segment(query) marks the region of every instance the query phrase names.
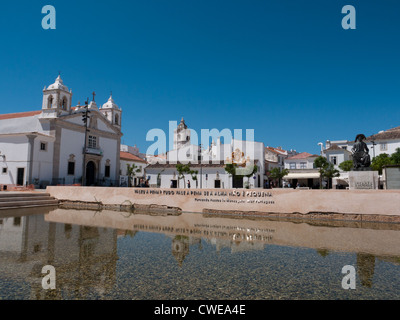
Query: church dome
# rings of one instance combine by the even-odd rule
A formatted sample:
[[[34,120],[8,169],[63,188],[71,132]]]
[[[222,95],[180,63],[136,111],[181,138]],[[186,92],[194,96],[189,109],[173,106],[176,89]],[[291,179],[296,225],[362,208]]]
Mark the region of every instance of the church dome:
[[[112,97],[112,94],[111,94],[107,102],[103,104],[102,109],[119,109],[119,108],[115,103]]]
[[[48,86],[47,90],[58,89],[65,90],[63,91],[68,91],[68,88],[63,84],[63,80],[61,79],[60,74],[55,81],[54,83],[49,86]]]

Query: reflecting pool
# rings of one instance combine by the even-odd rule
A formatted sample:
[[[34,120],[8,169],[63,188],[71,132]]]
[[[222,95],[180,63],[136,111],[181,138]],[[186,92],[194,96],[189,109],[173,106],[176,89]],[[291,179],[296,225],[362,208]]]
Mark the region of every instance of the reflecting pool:
[[[0,211],[0,299],[32,300],[53,299],[105,299],[114,300],[137,299],[163,299],[167,300],[184,299],[237,299],[246,300],[287,299],[400,299],[400,224],[395,224],[313,220],[274,220],[258,217],[236,217],[228,215],[220,216],[210,214],[186,213],[171,215],[147,212],[135,213],[108,211],[71,210],[56,208],[44,208],[26,211]],[[355,289],[344,289],[341,282],[346,275],[341,269],[347,265],[353,266],[355,271]],[[54,266],[56,289],[43,289],[43,282],[47,274],[41,270],[46,265]]]

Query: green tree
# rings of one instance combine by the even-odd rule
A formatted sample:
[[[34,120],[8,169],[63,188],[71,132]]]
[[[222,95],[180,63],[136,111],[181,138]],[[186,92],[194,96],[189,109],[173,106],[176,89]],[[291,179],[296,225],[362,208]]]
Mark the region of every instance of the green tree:
[[[184,188],[186,187],[185,178],[185,174],[188,174],[190,171],[190,164],[182,164],[178,163],[180,164],[176,164],[176,168],[178,172],[178,189],[179,187],[179,182],[182,178],[184,182]]]
[[[383,153],[373,158],[371,165],[372,169],[378,171],[380,175],[381,173],[382,175],[382,169],[384,165],[387,165],[392,164],[392,157],[385,153]]]
[[[353,161],[351,160],[346,160],[348,161],[343,161],[343,162],[339,164],[339,168],[343,171],[351,171],[353,167]]]
[[[233,179],[237,179],[236,171],[237,165],[232,163],[227,163],[224,168],[227,173],[228,173],[230,177],[233,177]]]
[[[196,189],[198,186],[198,177],[197,179],[198,170],[189,170],[189,174],[191,175],[192,179],[192,180],[196,182]]]
[[[132,185],[132,182],[134,178],[136,175],[136,173],[140,173],[141,171],[141,169],[133,163],[131,164],[133,165],[127,164],[127,171],[129,187],[133,186]]]
[[[391,163],[394,164],[400,164],[400,148],[396,148],[396,152],[392,154],[390,158],[391,158]]]
[[[281,186],[281,179],[289,173],[289,171],[290,170],[286,169],[281,170],[280,168],[276,167],[269,170],[269,178],[273,179],[274,180],[278,180],[279,186]]]
[[[176,168],[178,172],[178,188],[179,186],[179,180],[183,179],[184,181],[184,186],[186,189],[186,185],[185,174],[187,174],[191,175],[193,181],[196,181],[196,188],[197,186],[197,177],[198,171],[196,170],[191,170],[190,165],[191,165],[190,162],[187,164],[178,164],[177,163]]]
[[[319,169],[320,177],[320,187],[322,190],[322,179],[324,175],[324,170],[329,166],[329,162],[328,161],[325,157],[321,156],[318,156],[314,161],[314,166]]]
[[[340,174],[339,170],[335,169],[334,165],[332,163],[328,163],[328,164],[323,170],[323,176],[328,179],[328,189],[330,189],[330,179],[334,178],[335,177],[339,177],[340,175]]]
[[[250,177],[254,175],[257,171],[258,169],[257,165],[254,165],[252,171],[248,171],[250,172],[246,175],[244,176],[247,177],[247,188],[249,188],[250,184]]]

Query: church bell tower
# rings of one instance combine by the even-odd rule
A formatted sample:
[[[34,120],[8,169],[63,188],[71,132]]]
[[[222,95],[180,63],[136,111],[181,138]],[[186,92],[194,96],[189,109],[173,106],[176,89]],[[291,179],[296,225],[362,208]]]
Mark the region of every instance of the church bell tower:
[[[56,79],[54,83],[43,89],[42,113],[42,117],[47,118],[55,118],[61,115],[65,115],[70,113],[71,109],[72,91],[70,90],[64,85],[60,75]]]

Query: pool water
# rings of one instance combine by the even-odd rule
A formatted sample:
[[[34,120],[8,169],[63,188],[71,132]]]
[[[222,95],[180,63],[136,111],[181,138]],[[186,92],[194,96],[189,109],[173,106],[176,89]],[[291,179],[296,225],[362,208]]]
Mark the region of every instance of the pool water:
[[[31,213],[14,211],[0,217],[0,299],[24,300],[69,299],[89,300],[96,299],[119,300],[175,300],[188,299],[213,300],[238,299],[242,300],[355,299],[373,299],[396,300],[400,298],[400,228],[397,224],[334,222],[311,220],[270,220],[259,217],[243,217],[208,215],[196,213],[184,213],[176,215],[165,215],[153,213],[130,213],[107,211],[71,210],[55,208],[49,209],[42,208],[42,212]],[[341,272],[344,266],[353,266],[355,271],[355,289],[345,289],[341,283],[346,274]],[[55,271],[55,289],[44,289],[43,280],[47,273],[42,273],[42,267],[52,265]]]

